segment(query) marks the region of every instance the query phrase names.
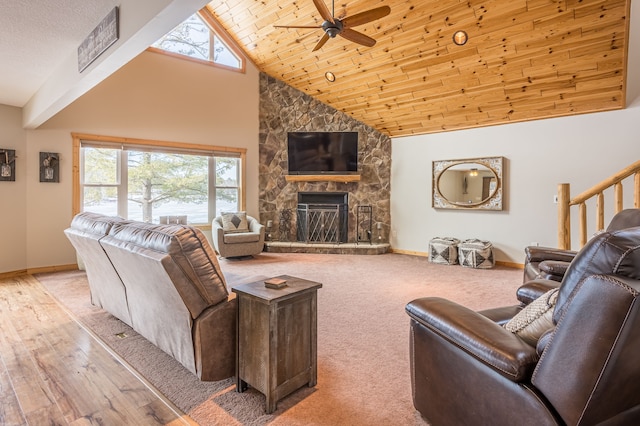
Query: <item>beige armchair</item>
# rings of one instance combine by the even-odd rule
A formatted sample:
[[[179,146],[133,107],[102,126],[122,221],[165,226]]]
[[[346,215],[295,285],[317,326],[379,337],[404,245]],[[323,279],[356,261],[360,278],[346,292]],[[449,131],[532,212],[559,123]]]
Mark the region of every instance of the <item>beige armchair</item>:
[[[216,217],[212,223],[212,238],[215,249],[221,257],[233,257],[252,256],[258,254],[263,251],[265,235],[265,227],[256,219],[241,212],[236,213],[225,214],[225,219],[221,216]],[[246,217],[246,223],[242,220]]]

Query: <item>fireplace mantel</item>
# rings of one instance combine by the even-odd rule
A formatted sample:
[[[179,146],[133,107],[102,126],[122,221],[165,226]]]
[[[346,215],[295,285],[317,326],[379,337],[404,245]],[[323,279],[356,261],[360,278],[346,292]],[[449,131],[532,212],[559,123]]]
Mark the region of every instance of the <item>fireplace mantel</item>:
[[[316,182],[320,181],[343,182],[345,183],[350,182],[356,182],[361,180],[361,176],[359,174],[355,175],[285,175],[285,180],[288,182],[308,182],[312,181]]]

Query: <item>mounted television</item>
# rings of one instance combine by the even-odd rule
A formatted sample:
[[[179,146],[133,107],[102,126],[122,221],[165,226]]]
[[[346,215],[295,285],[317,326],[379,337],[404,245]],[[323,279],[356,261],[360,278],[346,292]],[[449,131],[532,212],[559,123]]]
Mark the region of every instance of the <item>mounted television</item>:
[[[356,174],[358,170],[358,132],[288,132],[288,172],[293,175],[340,174]]]

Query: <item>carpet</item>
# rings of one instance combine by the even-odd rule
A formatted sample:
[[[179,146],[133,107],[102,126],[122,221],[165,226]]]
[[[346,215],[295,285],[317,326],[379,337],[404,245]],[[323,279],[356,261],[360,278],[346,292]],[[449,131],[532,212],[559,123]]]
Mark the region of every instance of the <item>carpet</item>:
[[[276,411],[268,416],[264,411],[264,396],[251,388],[245,393],[236,393],[233,378],[217,382],[201,382],[178,363],[119,320],[90,304],[86,275],[81,270],[41,274],[35,276],[54,297],[179,408],[201,425],[422,425],[426,423],[412,405],[409,365],[409,319],[404,310],[405,304],[418,297],[437,296],[449,299],[475,310],[516,304],[515,292],[522,280],[522,270],[502,267],[484,270],[429,263],[426,258],[399,254],[368,256],[320,254],[285,254],[263,253],[254,258],[234,259],[221,259],[220,264],[228,285],[233,286],[278,275],[286,274],[324,283],[318,294],[318,384],[313,388],[304,387],[279,402]]]

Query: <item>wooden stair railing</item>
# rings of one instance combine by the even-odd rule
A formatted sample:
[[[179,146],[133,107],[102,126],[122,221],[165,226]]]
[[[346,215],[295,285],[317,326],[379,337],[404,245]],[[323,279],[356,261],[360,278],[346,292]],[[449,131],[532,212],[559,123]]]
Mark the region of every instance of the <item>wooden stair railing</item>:
[[[586,201],[596,196],[596,231],[604,230],[604,190],[614,187],[614,211],[618,214],[623,208],[623,190],[622,181],[628,177],[634,174],[634,208],[640,208],[640,160],[617,173],[575,197],[570,199],[570,185],[566,183],[558,184],[558,248],[563,249],[571,249],[570,207],[578,205],[579,211],[580,248],[587,243],[587,216]]]

